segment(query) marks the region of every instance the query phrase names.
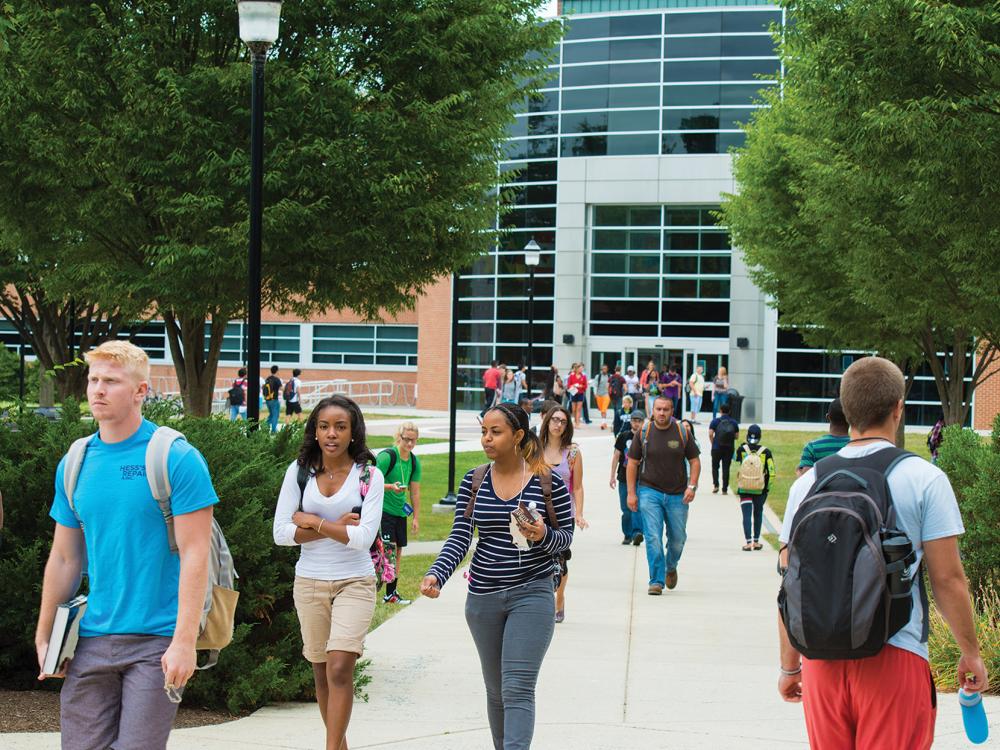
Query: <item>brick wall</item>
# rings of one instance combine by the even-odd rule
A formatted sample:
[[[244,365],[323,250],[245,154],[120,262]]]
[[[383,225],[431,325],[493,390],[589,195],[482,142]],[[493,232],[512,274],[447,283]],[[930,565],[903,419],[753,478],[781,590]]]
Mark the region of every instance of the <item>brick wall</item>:
[[[418,338],[417,407],[424,409],[447,409],[449,405],[451,318],[452,287],[450,277],[444,277],[437,282],[418,300],[416,311],[419,324]]]
[[[975,429],[988,430],[992,429],[993,422],[1000,410],[1000,362],[992,368],[992,376],[976,389],[974,400],[974,416],[973,425]]]

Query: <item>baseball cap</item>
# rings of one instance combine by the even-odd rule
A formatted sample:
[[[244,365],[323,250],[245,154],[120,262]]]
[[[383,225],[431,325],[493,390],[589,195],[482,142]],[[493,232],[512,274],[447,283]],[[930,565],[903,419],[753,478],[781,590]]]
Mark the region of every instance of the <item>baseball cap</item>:
[[[635,367],[631,365],[630,364],[627,368],[627,372],[633,372],[635,371]]]
[[[760,426],[756,424],[752,424],[747,431],[747,443],[751,445],[756,445],[760,443],[761,437],[761,430]]]
[[[640,410],[635,410],[629,415],[631,420],[635,420],[637,419],[642,420],[646,420],[646,415],[644,411]]]

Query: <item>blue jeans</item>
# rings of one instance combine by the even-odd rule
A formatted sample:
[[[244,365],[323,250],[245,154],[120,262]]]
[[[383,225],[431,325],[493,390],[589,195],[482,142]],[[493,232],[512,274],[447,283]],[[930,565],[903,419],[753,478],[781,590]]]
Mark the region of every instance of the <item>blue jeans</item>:
[[[241,414],[242,406],[236,406],[230,405],[229,409],[230,411],[230,421],[236,421],[240,418]]]
[[[638,491],[639,510],[642,517],[650,584],[657,583],[664,586],[666,573],[676,570],[686,541],[686,528],[689,506],[683,502],[683,494],[670,495],[640,484]],[[664,525],[666,529],[666,554],[664,557],[663,534]]]
[[[479,655],[486,689],[488,719],[495,750],[527,750],[531,747],[535,720],[535,690],[540,667],[553,635],[555,610],[552,578],[546,578],[493,594],[468,595],[465,607],[466,619]]]
[[[277,432],[281,409],[279,399],[266,400],[265,402],[268,412],[268,423],[270,427],[270,432],[273,434]]]
[[[729,395],[728,392],[713,392],[713,419],[716,417],[722,405],[728,403],[729,399]]]
[[[622,516],[621,521],[622,531],[625,538],[630,539],[643,532],[642,517],[638,511],[631,511],[627,504],[627,497],[628,491],[627,482],[619,480],[618,487]]]

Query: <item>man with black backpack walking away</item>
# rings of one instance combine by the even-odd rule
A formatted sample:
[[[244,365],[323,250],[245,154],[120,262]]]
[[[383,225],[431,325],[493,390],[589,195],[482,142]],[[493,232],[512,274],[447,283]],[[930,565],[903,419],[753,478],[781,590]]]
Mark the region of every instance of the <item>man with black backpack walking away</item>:
[[[52,547],[45,571],[36,637],[39,666],[43,670],[50,643],[57,608],[76,594],[83,574],[89,575],[88,601],[79,626],[79,641],[68,667],[57,664],[53,672],[39,674],[39,679],[66,676],[59,702],[63,748],[165,748],[183,688],[195,671],[200,628],[206,604],[210,552],[217,543],[213,530],[213,506],[218,502],[204,458],[176,432],[153,424],[142,417],[141,408],[148,389],[149,359],[141,349],[125,341],[109,341],[84,355],[89,365],[87,397],[99,431],[76,442],[60,463],[56,473],[55,496],[50,513],[56,524]],[[165,495],[153,486],[167,486]]]
[[[739,465],[737,493],[740,499],[745,542],[742,551],[761,551],[760,538],[764,505],[767,499],[770,483],[776,474],[773,456],[770,450],[761,444],[761,428],[754,423],[748,428],[746,442],[737,450],[736,459]],[[728,402],[722,408],[729,408]]]
[[[957,667],[959,686],[972,693],[988,688],[988,674],[977,643],[970,597],[958,547],[958,536],[965,532],[955,496],[946,475],[925,460],[892,445],[904,407],[904,378],[899,368],[885,358],[867,357],[855,361],[843,374],[840,399],[851,430],[851,443],[803,474],[791,488],[781,534],[783,579],[779,597],[779,635],[781,644],[779,692],[786,701],[803,702],[811,747],[820,750],[899,748],[918,750],[932,746],[937,703],[928,661],[928,598],[922,583],[925,566],[937,606],[954,635],[961,654]]]
[[[283,396],[286,406],[286,421],[291,421],[300,419],[303,412],[301,402],[301,392],[302,382],[299,377],[302,369],[296,368],[292,372],[292,377],[285,384],[283,391]]]
[[[713,481],[713,494],[718,493],[720,489],[720,467],[722,471],[721,483],[722,494],[728,494],[730,472],[735,448],[735,442],[739,435],[739,423],[730,416],[731,407],[726,403],[721,408],[721,416],[713,419],[709,427],[709,436],[711,444],[712,475]]]
[[[278,429],[278,424],[280,417],[280,408],[279,397],[282,387],[282,382],[277,375],[279,369],[277,365],[272,365],[270,369],[270,374],[264,381],[262,387],[262,395],[268,411],[268,422],[271,434],[275,434]]]

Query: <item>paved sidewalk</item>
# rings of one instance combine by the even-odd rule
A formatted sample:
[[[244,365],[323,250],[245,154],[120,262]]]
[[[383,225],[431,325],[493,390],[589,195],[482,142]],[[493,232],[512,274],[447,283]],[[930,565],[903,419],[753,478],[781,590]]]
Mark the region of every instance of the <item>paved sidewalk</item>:
[[[609,489],[610,437],[587,430],[581,438],[586,472],[586,515],[592,527],[576,536],[567,597],[566,622],[558,626],[541,674],[534,748],[588,750],[807,748],[801,706],[783,703],[776,694],[776,554],[771,550],[744,554],[739,508],[734,496],[712,495],[705,473],[690,515],[688,543],[680,566],[678,588],[659,597],[648,597],[644,547],[621,546],[617,493]],[[372,660],[370,702],[356,704],[349,734],[351,750],[386,747],[414,750],[477,750],[491,747],[485,716],[485,696],[475,650],[463,617],[466,583],[457,573],[436,601],[420,599],[369,636],[366,655]],[[323,747],[322,724],[315,704],[288,704],[264,708],[246,719],[216,726],[174,731],[170,750],[312,749]],[[941,695],[936,748],[966,748],[956,696]],[[14,750],[45,750],[59,747],[56,735],[0,736],[0,746]],[[987,712],[1000,717],[1000,699],[990,697]],[[707,433],[699,427],[699,440],[706,446]]]

